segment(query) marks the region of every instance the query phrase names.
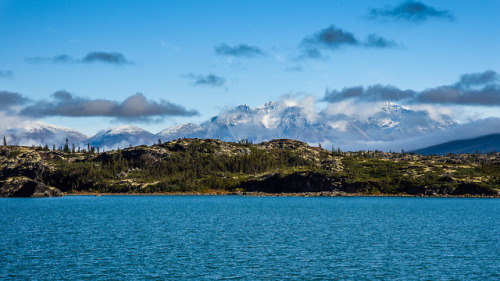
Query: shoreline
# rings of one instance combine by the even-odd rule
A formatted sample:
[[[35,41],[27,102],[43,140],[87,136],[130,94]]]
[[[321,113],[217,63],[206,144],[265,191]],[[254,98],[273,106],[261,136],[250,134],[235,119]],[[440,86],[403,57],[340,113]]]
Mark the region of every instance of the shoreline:
[[[334,192],[309,192],[287,193],[276,193],[254,192],[239,192],[217,191],[209,191],[207,192],[172,192],[162,193],[158,192],[150,193],[110,193],[88,192],[78,192],[64,193],[64,196],[143,196],[231,196],[254,197],[408,197],[431,198],[500,198],[500,196],[482,195],[452,195],[442,194],[426,195],[420,194],[416,195],[404,194],[378,194],[356,193]]]

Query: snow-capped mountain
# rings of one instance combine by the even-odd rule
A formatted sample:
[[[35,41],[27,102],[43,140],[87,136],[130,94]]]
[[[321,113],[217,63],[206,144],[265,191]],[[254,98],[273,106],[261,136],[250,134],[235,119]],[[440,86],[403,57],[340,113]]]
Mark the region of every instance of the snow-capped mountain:
[[[56,145],[58,146],[64,144],[67,138],[69,143],[79,144],[89,137],[77,131],[64,127],[53,125],[38,121],[24,121],[19,126],[7,130],[5,134],[8,144],[15,145]]]
[[[447,116],[442,116],[440,121],[433,120],[426,111],[413,111],[394,104],[382,104],[370,117],[362,118],[347,115],[341,112],[333,112],[322,111],[318,113],[312,112],[308,109],[299,105],[288,105],[282,102],[278,103],[270,102],[259,107],[253,108],[243,105],[222,113],[199,125],[189,124],[179,125],[165,130],[157,134],[165,141],[185,137],[216,138],[227,141],[235,141],[243,139],[259,142],[277,138],[287,138],[300,140],[312,143],[345,140],[385,141],[406,138],[447,128],[456,124]]]
[[[349,125],[356,127],[356,130],[361,130],[366,138],[372,140],[380,140],[387,141],[402,138],[406,138],[445,129],[456,124],[449,116],[441,116],[443,120],[437,121],[432,119],[427,112],[421,111],[414,111],[406,109],[398,105],[385,103],[373,116],[371,116],[365,121],[354,121]]]
[[[150,145],[157,141],[155,135],[141,128],[134,126],[128,125],[121,126],[110,128],[100,131],[95,135],[84,142],[88,143],[92,146],[97,146],[106,149],[112,149],[120,147],[121,148],[146,144]]]

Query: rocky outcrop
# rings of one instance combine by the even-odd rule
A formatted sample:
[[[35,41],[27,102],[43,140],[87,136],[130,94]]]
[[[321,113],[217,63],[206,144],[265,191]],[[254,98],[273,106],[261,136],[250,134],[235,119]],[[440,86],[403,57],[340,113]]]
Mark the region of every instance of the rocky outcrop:
[[[322,192],[343,191],[349,193],[359,192],[364,186],[355,186],[343,184],[344,180],[343,178],[332,178],[322,174],[313,172],[299,172],[284,176],[277,174],[262,177],[262,178],[251,180],[243,183],[240,188],[248,192],[282,193],[318,192]]]
[[[62,197],[63,193],[58,189],[54,187],[50,187],[40,182],[24,177],[18,178],[12,178],[4,182],[0,183],[0,197]]]
[[[468,194],[466,195],[493,196],[499,196],[500,194],[498,189],[494,189],[490,187],[480,183],[460,183],[457,188],[456,188],[452,194],[455,195],[461,195]]]

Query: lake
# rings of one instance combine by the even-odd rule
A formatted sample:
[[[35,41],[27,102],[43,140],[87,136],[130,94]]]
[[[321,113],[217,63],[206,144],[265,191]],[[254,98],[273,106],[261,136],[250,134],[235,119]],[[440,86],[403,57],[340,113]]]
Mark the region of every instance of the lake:
[[[67,196],[60,198],[0,198],[0,279],[5,280],[92,280],[121,279],[132,280],[199,279],[203,280],[238,279],[293,279],[323,280],[329,279],[456,280],[500,280],[500,200],[484,198],[321,197],[315,198],[285,197],[197,196]]]

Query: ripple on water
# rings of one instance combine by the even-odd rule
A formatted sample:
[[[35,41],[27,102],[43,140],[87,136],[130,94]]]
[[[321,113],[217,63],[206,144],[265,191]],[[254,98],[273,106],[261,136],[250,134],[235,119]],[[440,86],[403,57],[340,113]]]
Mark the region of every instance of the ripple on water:
[[[84,280],[109,279],[159,280],[170,279],[317,279],[386,279],[413,280],[428,279],[497,280],[499,276],[500,236],[498,199],[437,198],[298,198],[288,197],[268,198],[253,198],[233,196],[72,196],[73,197],[37,199],[0,199],[0,240],[0,278],[8,280],[30,279],[49,280],[77,279]]]

